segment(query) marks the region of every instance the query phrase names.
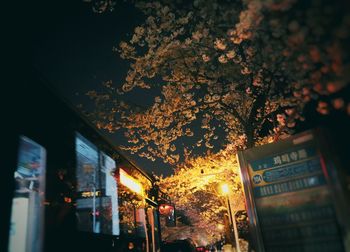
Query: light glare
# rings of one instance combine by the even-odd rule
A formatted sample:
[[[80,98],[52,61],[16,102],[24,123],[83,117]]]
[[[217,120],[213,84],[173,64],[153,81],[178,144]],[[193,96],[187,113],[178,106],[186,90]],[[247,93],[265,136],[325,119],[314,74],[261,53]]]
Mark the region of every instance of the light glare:
[[[222,193],[226,195],[229,194],[229,186],[226,184],[222,184],[221,187]]]
[[[142,185],[136,180],[128,174],[122,169],[121,168],[119,173],[120,175],[120,180],[121,184],[127,187],[134,192],[135,192],[141,195],[144,195],[144,193]]]

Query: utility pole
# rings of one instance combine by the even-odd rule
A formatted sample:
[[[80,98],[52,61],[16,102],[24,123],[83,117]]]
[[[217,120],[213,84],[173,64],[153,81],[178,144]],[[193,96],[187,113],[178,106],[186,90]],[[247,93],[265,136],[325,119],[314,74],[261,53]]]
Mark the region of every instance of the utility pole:
[[[227,185],[226,183],[221,185],[222,192],[227,198],[227,207],[229,215],[229,219],[233,227],[235,242],[236,251],[238,252],[242,252],[240,250],[239,242],[237,225],[236,224],[235,213],[233,209],[232,202],[232,200],[230,200],[231,192],[230,192],[228,184]],[[210,176],[214,175],[227,174],[227,170],[225,170],[221,172],[206,174],[205,175],[203,170],[201,170],[201,175],[199,176]]]
[[[235,240],[236,246],[236,251],[239,252],[240,252],[239,239],[238,235],[238,231],[236,221],[235,215],[236,213],[237,212],[233,211],[233,208],[231,204],[232,203],[229,199],[230,195],[228,193],[227,197],[228,199],[229,211],[230,213],[233,226]]]
[[[221,185],[222,193],[227,197],[227,201],[229,217],[231,223],[233,227],[235,242],[236,251],[239,252],[240,252],[240,248],[239,243],[238,232],[235,217],[235,212],[233,212],[232,199],[230,202],[230,195],[231,195],[228,184],[223,184]]]

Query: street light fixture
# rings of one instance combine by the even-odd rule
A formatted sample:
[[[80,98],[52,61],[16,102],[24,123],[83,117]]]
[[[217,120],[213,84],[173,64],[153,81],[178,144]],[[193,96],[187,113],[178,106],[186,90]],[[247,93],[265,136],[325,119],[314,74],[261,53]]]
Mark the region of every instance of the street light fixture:
[[[219,223],[217,226],[218,230],[222,231],[223,229],[224,231],[224,225]]]
[[[229,216],[230,221],[232,225],[233,225],[236,249],[237,252],[240,252],[237,227],[235,217],[235,213],[231,211],[233,211],[233,210],[230,199],[230,190],[228,184],[225,183],[221,185],[221,188],[222,194],[226,196],[227,198],[227,205]]]
[[[236,251],[239,252],[240,252],[240,248],[239,244],[237,227],[235,219],[235,213],[232,214],[233,208],[231,204],[232,204],[232,201],[229,200],[231,194],[230,192],[229,185],[226,183],[222,184],[221,183],[221,188],[222,194],[226,196],[227,198],[227,207],[230,221],[233,226],[234,232],[235,241],[236,245]],[[204,174],[204,170],[202,168],[201,171],[201,177],[206,176],[218,175],[225,174],[227,175],[228,171],[226,170],[219,172],[207,174]]]
[[[229,194],[230,190],[229,192],[229,188],[228,184],[222,184],[221,187],[222,192],[225,196]]]

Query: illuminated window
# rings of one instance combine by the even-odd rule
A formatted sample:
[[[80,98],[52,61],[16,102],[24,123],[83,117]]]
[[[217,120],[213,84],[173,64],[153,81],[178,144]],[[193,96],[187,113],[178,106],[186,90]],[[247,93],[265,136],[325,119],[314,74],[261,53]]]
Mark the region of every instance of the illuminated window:
[[[144,191],[142,185],[135,179],[128,174],[122,169],[120,169],[120,183],[125,186],[127,187],[134,192],[138,193],[136,194],[144,195]]]

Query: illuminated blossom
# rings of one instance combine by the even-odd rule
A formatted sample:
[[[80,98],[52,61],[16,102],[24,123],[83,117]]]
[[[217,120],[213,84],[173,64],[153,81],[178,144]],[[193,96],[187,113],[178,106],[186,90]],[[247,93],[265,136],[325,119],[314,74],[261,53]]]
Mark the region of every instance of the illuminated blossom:
[[[343,3],[328,2],[324,7],[311,0],[306,6],[295,0],[209,1],[197,0],[185,10],[171,1],[136,1],[135,5],[145,16],[145,21],[135,28],[128,41],[122,41],[114,51],[130,64],[123,85],[111,84],[103,86],[103,90],[87,93],[96,105],[96,110],[91,116],[100,129],[113,132],[119,129],[128,132],[121,148],[151,160],[158,158],[172,164],[183,160],[184,150],[179,144],[186,142],[191,150],[206,150],[215,146],[223,149],[229,144],[240,149],[247,148],[289,135],[298,122],[304,120],[302,113],[307,103],[313,100],[318,104],[317,109],[322,115],[332,112],[330,105],[335,109],[349,109],[348,101],[342,101],[332,97],[324,99],[332,103],[319,102],[319,98],[331,94],[335,96],[349,81],[346,62],[350,62],[345,49],[350,43],[346,33],[349,27]],[[134,91],[146,96],[155,95],[142,101],[132,99],[139,96],[124,93]],[[335,12],[338,18],[334,19]]]
[[[203,53],[202,58],[204,62],[208,62],[210,59],[210,57],[208,55],[204,54]]]
[[[345,103],[343,99],[341,98],[336,98],[338,99],[334,99],[332,102],[334,108],[336,109],[340,109],[344,108]]]
[[[281,114],[278,114],[277,117],[277,121],[280,123],[278,124],[285,125],[286,121],[286,119],[285,115]]]
[[[227,212],[225,197],[217,190],[222,182],[227,183],[233,195],[232,196],[238,209],[245,209],[245,204],[240,177],[238,171],[238,166],[232,146],[228,146],[226,149],[216,154],[210,154],[195,158],[188,158],[184,164],[177,166],[175,174],[169,177],[160,177],[159,185],[162,191],[167,193],[170,196],[178,211],[183,212],[190,221],[196,230],[203,228],[207,231],[200,234],[209,240],[208,241],[220,238],[224,231],[218,229],[217,223],[221,223],[223,215]],[[183,233],[171,229],[169,232],[173,233],[172,239],[181,239]],[[195,242],[200,242],[194,232],[189,232],[186,237],[191,237]],[[167,230],[163,230],[165,239],[170,239]],[[237,220],[240,222],[245,218]],[[188,155],[192,154],[187,152]]]
[[[329,108],[327,103],[322,101],[321,100],[318,104],[317,111],[321,114],[325,115],[329,113]]]
[[[222,56],[219,56],[218,60],[220,63],[224,63],[223,64],[228,62],[228,61],[225,55],[221,55]]]
[[[216,39],[214,44],[216,49],[220,50],[224,50],[226,49],[226,45],[224,41],[221,39]]]
[[[227,52],[226,55],[227,58],[230,59],[234,58],[236,54],[235,51],[231,50]]]

